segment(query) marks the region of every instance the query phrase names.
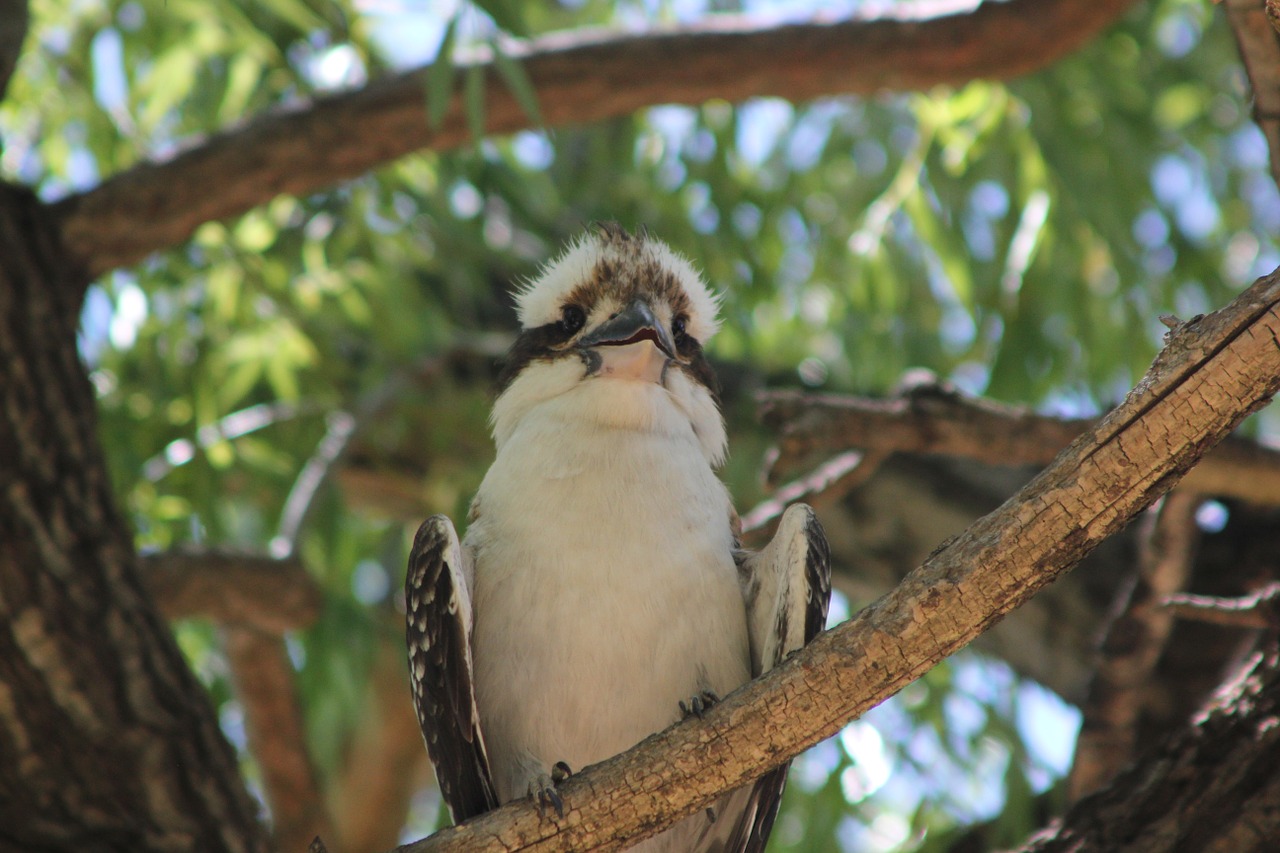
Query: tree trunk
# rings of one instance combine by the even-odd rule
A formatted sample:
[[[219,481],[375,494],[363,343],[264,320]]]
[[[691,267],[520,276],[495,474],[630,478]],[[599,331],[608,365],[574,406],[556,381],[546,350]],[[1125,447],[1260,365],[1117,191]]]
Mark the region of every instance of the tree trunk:
[[[268,847],[253,804],[240,779],[235,755],[221,733],[205,693],[184,662],[170,631],[139,583],[132,539],[115,502],[98,436],[93,393],[75,345],[84,274],[72,267],[44,206],[27,190],[0,185],[0,850],[259,851]]]

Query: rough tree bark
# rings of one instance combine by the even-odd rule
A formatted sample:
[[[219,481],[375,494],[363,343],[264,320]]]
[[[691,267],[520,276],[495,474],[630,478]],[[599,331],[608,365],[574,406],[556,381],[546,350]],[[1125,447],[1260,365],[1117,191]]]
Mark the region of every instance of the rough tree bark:
[[[1056,824],[1039,835],[1023,850],[1028,853],[1149,853],[1173,850],[1212,853],[1270,853],[1280,841],[1280,720],[1280,654],[1273,643],[1253,655],[1215,699],[1184,733],[1163,745],[1138,766],[1122,774],[1109,788],[1079,802]]]
[[[181,242],[201,221],[237,214],[282,192],[316,190],[421,146],[446,147],[465,140],[464,121],[456,110],[436,136],[425,129],[420,72],[259,120],[200,143],[168,164],[141,166],[49,209],[24,190],[0,185],[0,849],[260,850],[268,844],[203,692],[184,665],[169,632],[141,585],[127,527],[114,503],[96,431],[93,396],[74,347],[79,300],[92,275]],[[800,99],[824,93],[919,87],[980,76],[1003,77],[1041,67],[1089,38],[1133,3],[1129,0],[1079,4],[1066,0],[1016,0],[981,6],[976,14],[935,21],[782,28],[775,34],[737,30],[637,39],[631,52],[620,41],[553,45],[529,58],[529,74],[547,95],[544,112],[551,124],[623,114],[651,103],[770,93]],[[775,721],[753,732],[716,728],[730,744],[755,743],[746,753],[762,766],[797,748],[796,736],[769,746],[768,735],[784,731]],[[12,69],[26,4],[0,0],[0,95]],[[504,88],[489,86],[489,130],[503,131],[525,126],[526,118]],[[643,796],[636,814],[647,832],[693,801],[674,798],[664,812]],[[798,663],[774,680],[775,702],[804,704],[781,681],[811,671]],[[878,696],[911,676],[882,671]],[[707,725],[720,727],[748,697],[730,702]],[[928,625],[935,598],[924,597],[913,630]],[[895,599],[899,607],[916,603],[920,578]],[[634,69],[678,68],[664,82]],[[982,599],[989,620],[1006,605]],[[350,133],[352,114],[365,134]],[[690,753],[675,760],[687,770]]]
[[[0,849],[72,849],[87,843],[100,850],[262,850],[267,847],[256,809],[240,780],[235,756],[220,732],[208,700],[180,654],[172,634],[141,585],[129,529],[116,508],[97,431],[93,392],[74,345],[85,273],[72,266],[48,211],[29,191],[0,185]]]

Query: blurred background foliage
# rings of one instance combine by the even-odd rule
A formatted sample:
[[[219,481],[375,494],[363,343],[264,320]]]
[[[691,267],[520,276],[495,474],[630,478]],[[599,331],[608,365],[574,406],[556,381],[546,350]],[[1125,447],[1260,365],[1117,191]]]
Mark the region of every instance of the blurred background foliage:
[[[1228,28],[1208,2],[1152,0],[1069,60],[1021,80],[882,97],[659,106],[618,121],[475,140],[466,150],[419,153],[308,198],[282,197],[231,222],[205,224],[189,244],[97,282],[85,302],[80,345],[98,392],[103,434],[118,489],[144,550],[209,544],[300,555],[328,595],[322,621],[291,639],[314,753],[325,777],[338,776],[354,729],[370,723],[364,704],[378,649],[401,644],[397,598],[411,526],[434,510],[460,517],[492,454],[486,423],[493,363],[515,327],[508,290],[593,219],[645,225],[693,259],[724,294],[725,327],[710,349],[727,381],[734,454],[726,474],[743,510],[762,496],[757,474],[767,440],[754,424],[750,391],[768,384],[886,395],[908,368],[924,367],[968,391],[1071,415],[1105,410],[1140,377],[1163,337],[1158,315],[1207,312],[1280,262],[1280,203]],[[435,60],[444,42],[447,53],[423,98],[438,112],[441,97],[457,91],[477,119],[484,105],[458,63],[479,47],[507,51],[513,39],[571,27],[690,23],[729,10],[761,17],[870,14],[911,3],[699,0],[425,3],[408,0],[35,0],[29,46],[0,111],[0,173],[54,199],[258,113]],[[1009,842],[1034,826],[1032,795],[1051,787],[1071,761],[1074,711],[999,663],[968,654],[951,661],[797,763],[771,850],[942,849],[951,828],[999,816]],[[256,774],[213,629],[196,622],[179,626],[181,645],[212,692],[251,781]],[[416,801],[406,834],[428,831],[441,812],[428,786]],[[1266,414],[1253,430],[1278,431]]]

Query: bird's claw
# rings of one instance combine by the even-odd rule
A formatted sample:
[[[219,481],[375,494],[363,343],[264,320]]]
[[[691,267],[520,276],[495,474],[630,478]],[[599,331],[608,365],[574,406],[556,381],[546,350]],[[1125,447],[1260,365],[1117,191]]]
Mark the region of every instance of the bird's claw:
[[[711,690],[704,690],[691,697],[689,701],[680,700],[678,704],[683,718],[696,715],[700,720],[706,711],[720,701],[720,697]]]
[[[572,774],[570,767],[564,761],[558,761],[553,766],[550,774],[541,773],[528,785],[528,794],[534,801],[541,816],[545,816],[547,807],[553,808],[559,818],[564,818],[564,805],[562,797],[556,789],[557,785],[568,779]]]

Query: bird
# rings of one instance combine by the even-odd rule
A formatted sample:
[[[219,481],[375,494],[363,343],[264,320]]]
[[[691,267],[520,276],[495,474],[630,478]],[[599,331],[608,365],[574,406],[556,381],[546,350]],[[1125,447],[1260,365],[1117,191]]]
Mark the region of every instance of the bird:
[[[703,349],[717,330],[719,299],[689,261],[643,229],[632,234],[614,222],[590,227],[513,294],[521,327],[501,370],[490,421],[497,454],[472,502],[462,540],[447,515],[432,516],[419,527],[411,546],[405,591],[410,683],[417,716],[443,798],[456,823],[526,796],[546,815],[563,816],[565,804],[556,786],[573,772],[613,756],[691,714],[697,714],[806,644],[824,627],[830,595],[830,555],[825,535],[812,509],[800,503],[787,508],[771,541],[759,552],[743,549],[739,519],[717,471],[727,456],[727,438],[715,376]],[[787,770],[785,763],[633,848],[644,853],[763,850],[776,815]]]

